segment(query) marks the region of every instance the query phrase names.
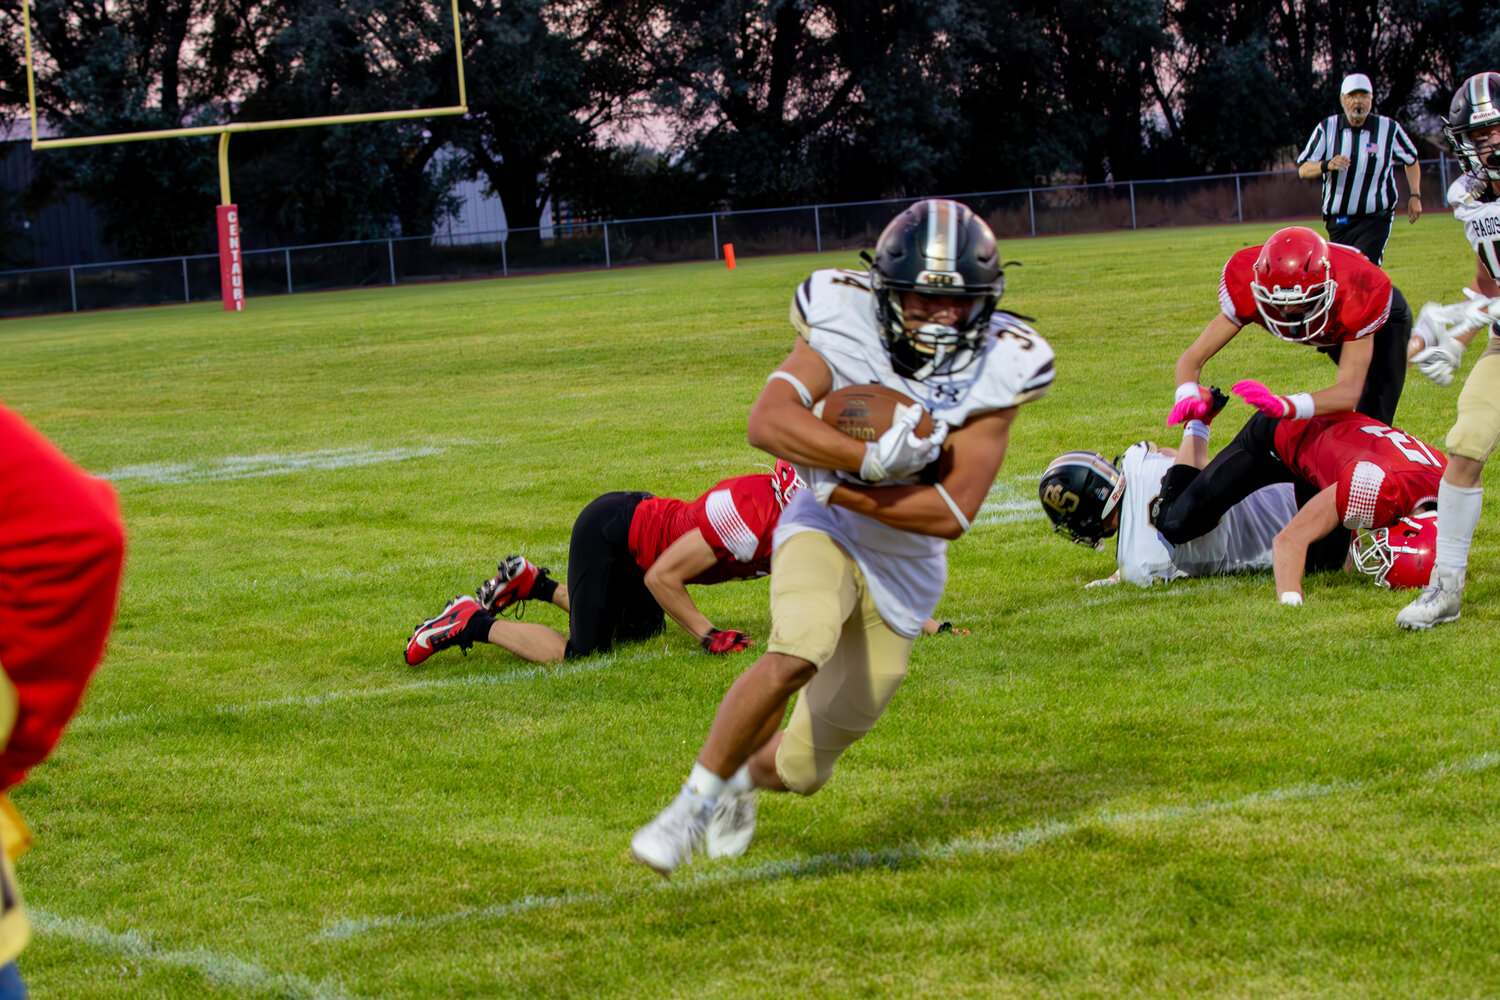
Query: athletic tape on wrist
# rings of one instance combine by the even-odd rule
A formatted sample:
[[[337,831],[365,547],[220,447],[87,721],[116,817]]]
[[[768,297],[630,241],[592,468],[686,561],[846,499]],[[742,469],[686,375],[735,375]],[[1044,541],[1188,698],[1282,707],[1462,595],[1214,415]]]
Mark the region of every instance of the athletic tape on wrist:
[[[1190,382],[1184,382],[1177,387],[1175,395],[1175,402],[1181,402],[1187,399],[1198,399],[1200,396],[1200,385],[1195,381]]]
[[[961,510],[958,505],[952,498],[941,483],[933,483],[934,488],[946,504],[963,531],[969,530],[971,523]]]
[[[1286,397],[1292,408],[1291,419],[1302,420],[1309,419],[1315,415],[1315,404],[1310,393],[1303,392]]]
[[[793,374],[778,370],[772,372],[766,379],[767,384],[773,380],[778,379],[788,382],[794,389],[805,407],[812,408],[814,400],[804,383]]]

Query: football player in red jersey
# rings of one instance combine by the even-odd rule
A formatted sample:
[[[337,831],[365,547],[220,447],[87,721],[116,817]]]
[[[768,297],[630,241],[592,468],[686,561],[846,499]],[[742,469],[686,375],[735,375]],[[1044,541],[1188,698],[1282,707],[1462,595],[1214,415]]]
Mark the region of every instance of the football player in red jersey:
[[[1201,470],[1186,464],[1175,465],[1164,479],[1161,495],[1153,502],[1152,519],[1165,539],[1175,545],[1209,533],[1227,510],[1252,492],[1279,481],[1297,485],[1300,511],[1273,540],[1273,567],[1282,603],[1301,604],[1301,578],[1309,562],[1323,569],[1343,564],[1351,530],[1386,527],[1436,499],[1439,480],[1447,463],[1442,453],[1379,421],[1361,414],[1345,412],[1299,421],[1254,414],[1231,443]]]
[[[1277,592],[1283,605],[1302,604],[1302,580],[1309,547],[1332,535],[1341,549],[1347,545],[1347,536],[1337,529],[1362,530],[1388,528],[1407,516],[1436,504],[1439,484],[1447,463],[1443,453],[1375,419],[1357,413],[1341,413],[1304,421],[1278,420],[1273,433],[1273,449],[1293,475],[1319,489],[1273,541],[1273,567]]]
[[[5,846],[0,865],[0,999],[26,995],[14,962],[30,934],[9,863],[30,845],[29,832],[5,794],[51,751],[77,707],[92,673],[102,658],[115,611],[124,553],[124,531],[113,490],[105,483],[87,476],[16,414],[0,406],[0,614],[0,664],[9,683],[0,685],[0,732],[6,737],[0,756],[0,838]]]
[[[1209,409],[1209,395],[1199,383],[1205,364],[1250,323],[1259,324],[1281,339],[1314,347],[1338,364],[1334,385],[1312,392],[1276,395],[1259,382],[1243,380],[1233,390],[1270,418],[1306,419],[1315,415],[1354,410],[1388,423],[1393,419],[1403,386],[1413,318],[1404,298],[1385,273],[1355,249],[1327,242],[1310,228],[1290,227],[1276,232],[1264,245],[1240,250],[1225,263],[1219,288],[1220,311],[1176,363],[1177,399],[1168,419],[1169,425],[1201,418]]]
[[[456,645],[466,650],[477,641],[499,646],[531,662],[552,662],[610,650],[614,639],[644,638],[662,630],[665,612],[712,653],[721,654],[747,649],[752,640],[742,632],[717,629],[692,601],[685,586],[759,577],[769,572],[773,532],[785,502],[799,484],[789,463],[778,462],[771,475],[755,474],[724,480],[693,501],[656,497],[644,492],[612,492],[592,500],[574,523],[569,550],[568,582],[565,586],[520,555],[502,561],[497,575],[479,587],[476,596],[459,595],[438,615],[419,624],[405,650],[406,663],[416,665],[441,649]],[[539,624],[500,619],[497,613],[527,599],[551,603],[569,613],[569,635]]]

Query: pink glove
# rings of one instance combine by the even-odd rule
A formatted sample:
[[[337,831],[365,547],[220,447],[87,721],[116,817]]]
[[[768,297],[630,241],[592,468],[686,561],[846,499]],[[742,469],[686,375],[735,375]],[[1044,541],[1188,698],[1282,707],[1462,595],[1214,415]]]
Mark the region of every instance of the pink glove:
[[[1208,413],[1212,403],[1212,394],[1207,390],[1193,381],[1177,387],[1177,401],[1170,413],[1167,422],[1169,426],[1195,419],[1202,420]]]
[[[1232,385],[1232,391],[1267,416],[1274,418],[1280,418],[1292,415],[1295,408],[1293,402],[1289,397],[1272,394],[1266,386],[1256,381],[1243,380]]]

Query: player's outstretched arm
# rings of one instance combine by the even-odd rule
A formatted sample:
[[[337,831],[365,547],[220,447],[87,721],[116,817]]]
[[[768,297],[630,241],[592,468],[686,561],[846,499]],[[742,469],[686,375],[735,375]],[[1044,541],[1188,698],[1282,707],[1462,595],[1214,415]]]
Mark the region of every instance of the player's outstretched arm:
[[[919,485],[864,487],[842,483],[833,490],[831,502],[901,530],[953,540],[960,537],[977,516],[1003,461],[1010,429],[1018,408],[1012,407],[974,417],[948,434],[940,466],[944,471],[940,480],[941,492],[935,486]]]
[[[1319,493],[1303,507],[1273,540],[1273,565],[1276,589],[1282,604],[1302,604],[1302,585],[1308,548],[1315,542],[1325,537],[1339,525],[1336,496],[1337,486],[1330,486]]]
[[[714,627],[696,606],[686,591],[686,582],[711,569],[718,562],[717,557],[699,529],[695,528],[680,537],[667,548],[645,573],[645,583],[659,605],[682,628],[699,641]]]
[[[751,445],[797,465],[841,470],[858,475],[867,450],[865,443],[841,433],[812,414],[810,407],[832,390],[833,380],[828,366],[806,342],[799,339],[788,357],[768,379],[749,416],[747,437]]]
[[[1220,311],[1206,326],[1199,336],[1180,356],[1175,367],[1176,383],[1180,385],[1191,382],[1195,383],[1200,380],[1204,365],[1235,337],[1242,327]]]

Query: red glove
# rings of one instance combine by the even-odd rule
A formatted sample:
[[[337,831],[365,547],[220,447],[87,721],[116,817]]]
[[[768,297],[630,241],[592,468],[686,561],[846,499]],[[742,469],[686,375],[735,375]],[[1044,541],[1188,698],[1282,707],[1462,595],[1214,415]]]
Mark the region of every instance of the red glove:
[[[1264,384],[1250,380],[1243,380],[1233,385],[1231,390],[1268,417],[1279,418],[1307,419],[1313,416],[1313,404],[1310,394],[1300,393],[1293,396],[1274,395]]]
[[[711,653],[721,655],[744,650],[753,644],[753,640],[747,635],[741,632],[730,630],[717,630],[711,629],[701,637],[700,642],[704,649]]]

